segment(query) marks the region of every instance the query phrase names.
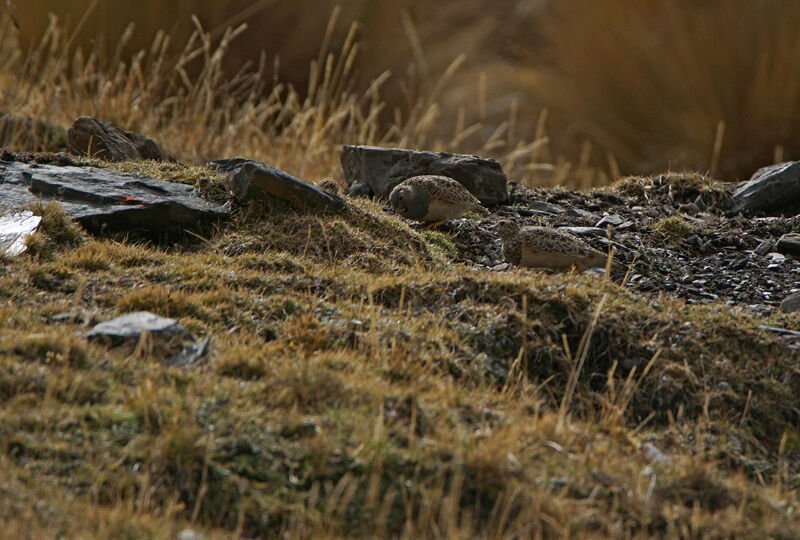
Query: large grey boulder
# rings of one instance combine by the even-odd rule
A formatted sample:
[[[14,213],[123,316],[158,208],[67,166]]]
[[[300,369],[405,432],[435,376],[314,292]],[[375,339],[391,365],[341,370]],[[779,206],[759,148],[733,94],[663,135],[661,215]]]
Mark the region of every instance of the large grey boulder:
[[[195,195],[191,186],[101,168],[66,166],[0,161],[0,212],[7,213],[18,212],[36,200],[57,200],[68,214],[90,232],[111,231],[127,231],[160,240],[182,235],[185,229],[204,230],[215,222],[228,216],[228,211],[220,205],[206,201]]]
[[[77,119],[67,131],[67,144],[70,151],[78,155],[85,155],[109,161],[121,161],[147,159],[165,161],[169,159],[167,155],[153,139],[137,133],[124,130],[102,120],[84,116]]]
[[[728,213],[735,214],[741,212],[763,211],[768,214],[777,215],[783,214],[792,215],[800,213],[800,162],[785,162],[780,164],[764,167],[756,171],[750,180],[736,190],[732,196],[733,206]]]
[[[343,210],[346,206],[345,201],[338,196],[295,177],[275,167],[262,162],[243,158],[232,158],[213,161],[209,165],[229,174],[230,188],[236,200],[240,202],[263,199],[283,201],[293,208],[300,211],[333,212]]]
[[[341,164],[352,195],[373,195],[380,198],[385,198],[397,184],[412,176],[431,174],[451,177],[462,184],[485,205],[502,203],[508,200],[507,179],[498,161],[467,155],[365,146],[344,146],[341,155]]]

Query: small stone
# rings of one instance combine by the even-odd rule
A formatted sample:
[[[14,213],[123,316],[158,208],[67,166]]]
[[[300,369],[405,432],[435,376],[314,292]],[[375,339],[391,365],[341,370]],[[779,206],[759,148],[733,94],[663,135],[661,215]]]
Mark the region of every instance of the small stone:
[[[554,205],[546,202],[540,201],[534,201],[528,204],[528,209],[547,214],[565,214],[565,209],[559,206]]]
[[[598,219],[597,215],[591,212],[582,209],[576,208],[568,208],[566,211],[567,215],[573,216],[580,217],[592,220],[596,220]]]
[[[184,367],[196,364],[198,362],[207,355],[210,344],[210,338],[207,337],[203,339],[189,344],[178,354],[167,361],[167,364],[174,367]]]
[[[625,220],[617,214],[604,214],[604,216],[601,220],[597,222],[596,227],[603,227],[607,225],[610,225],[614,227],[618,226],[624,223]]]
[[[569,232],[578,236],[607,236],[607,230],[597,227],[570,227],[566,226],[564,227],[559,227],[559,229]]]
[[[780,264],[786,261],[787,257],[781,253],[773,252],[772,253],[768,253],[767,256],[774,264]]]
[[[105,322],[98,324],[87,333],[87,337],[105,336],[114,339],[128,339],[140,337],[142,333],[147,332],[152,334],[173,335],[183,334],[187,331],[174,319],[162,317],[146,311],[140,311],[127,314]]]
[[[797,292],[790,295],[783,299],[783,300],[780,304],[780,310],[785,313],[792,313],[800,311],[800,292]]]
[[[679,205],[679,210],[684,213],[690,216],[696,216],[700,211],[699,206],[693,202],[688,203]]]
[[[202,533],[188,528],[180,531],[177,536],[177,540],[204,540],[206,536]]]
[[[788,233],[781,236],[776,245],[776,250],[783,254],[787,254],[796,256],[800,256],[800,234],[796,233]]]
[[[502,263],[491,267],[492,272],[493,271],[504,271],[508,269],[510,264],[506,263]]]
[[[22,254],[27,250],[26,239],[37,230],[41,221],[41,216],[34,216],[32,212],[27,211],[6,216],[0,217],[0,255],[5,255],[14,256]]]
[[[654,461],[660,463],[670,463],[670,458],[654,445],[651,443],[645,443],[643,447],[645,451],[648,461],[652,462]]]
[[[775,246],[774,242],[770,240],[763,240],[759,245],[754,251],[755,255],[763,256],[773,250]]]

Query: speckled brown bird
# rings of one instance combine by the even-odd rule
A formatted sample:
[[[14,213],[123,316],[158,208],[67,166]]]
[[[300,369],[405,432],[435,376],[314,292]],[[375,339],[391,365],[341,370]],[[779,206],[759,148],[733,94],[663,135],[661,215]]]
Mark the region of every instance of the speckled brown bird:
[[[574,267],[580,271],[597,267],[605,267],[608,259],[607,255],[590,246],[582,240],[568,233],[547,227],[531,226],[521,228],[517,223],[509,220],[502,220],[496,224],[495,230],[501,238],[503,243],[502,250],[506,261],[514,265],[559,270],[568,270]]]
[[[395,211],[407,218],[428,222],[431,228],[461,216],[468,211],[488,212],[472,194],[461,184],[452,178],[436,175],[424,175],[409,178],[397,185],[390,194],[389,201]]]

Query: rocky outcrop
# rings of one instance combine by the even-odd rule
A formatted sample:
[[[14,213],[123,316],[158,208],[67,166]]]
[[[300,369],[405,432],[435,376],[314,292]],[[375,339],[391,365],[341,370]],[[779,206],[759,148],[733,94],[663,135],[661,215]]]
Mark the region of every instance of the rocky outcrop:
[[[94,157],[109,161],[120,161],[146,159],[164,161],[170,159],[167,155],[154,140],[138,133],[127,131],[114,126],[108,122],[89,117],[79,117],[67,131],[67,142],[69,150],[77,155]]]
[[[420,175],[438,175],[447,176],[456,180],[462,184],[485,205],[493,205],[508,201],[507,179],[498,161],[467,155],[364,146],[344,146],[341,155],[341,162],[351,195],[373,195],[380,198],[385,198],[397,184],[410,177]]]
[[[239,202],[247,202],[253,200],[272,200],[281,201],[299,211],[334,212],[343,210],[346,206],[345,201],[335,194],[330,193],[270,165],[257,161],[244,158],[233,158],[213,161],[209,165],[229,174],[229,185],[235,199]]]
[[[159,240],[169,239],[182,235],[185,229],[204,230],[213,223],[226,217],[229,213],[220,205],[208,202],[195,195],[192,187],[188,185],[158,180],[138,175],[91,167],[60,166],[0,161],[0,208],[4,213],[18,211],[38,199],[58,201],[70,216],[90,232],[111,231],[126,231]]]

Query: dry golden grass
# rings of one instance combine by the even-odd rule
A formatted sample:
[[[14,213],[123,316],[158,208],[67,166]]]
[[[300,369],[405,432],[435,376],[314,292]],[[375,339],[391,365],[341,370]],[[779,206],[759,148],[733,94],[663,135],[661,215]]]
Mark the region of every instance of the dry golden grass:
[[[0,430],[4,496],[0,508],[7,532],[41,539],[58,533],[84,537],[171,538],[185,528],[207,531],[210,538],[234,535],[307,537],[380,536],[468,538],[731,535],[778,535],[795,527],[798,437],[792,422],[775,411],[790,411],[798,390],[779,383],[793,362],[784,344],[756,329],[758,321],[715,307],[689,307],[667,297],[651,304],[598,277],[549,275],[524,270],[479,276],[435,256],[425,264],[402,258],[389,270],[347,266],[324,255],[329,245],[323,234],[314,234],[299,253],[296,241],[226,252],[239,242],[222,233],[209,244],[175,250],[90,239],[76,248],[54,244],[57,263],[26,256],[9,261],[0,277],[0,359]],[[188,368],[169,368],[157,349],[134,343],[112,346],[82,338],[89,322],[140,308],[175,317],[197,335],[213,337],[212,353],[206,361]],[[371,204],[353,201],[372,221],[357,213],[340,218],[357,242],[405,232],[424,261],[428,240],[399,223],[387,231],[386,217]],[[287,214],[236,225],[240,238],[259,238],[266,227],[289,239],[300,218]],[[56,326],[48,318],[64,311],[75,317]],[[43,272],[51,281],[29,279]],[[652,444],[667,457],[653,457]]]
[[[533,142],[517,137],[509,123],[504,123],[478,142],[480,123],[465,123],[463,116],[453,123],[455,130],[444,133],[440,126],[451,124],[438,101],[442,90],[463,59],[456,59],[445,73],[425,80],[403,106],[393,107],[388,123],[382,114],[388,109],[379,92],[390,76],[388,72],[378,75],[364,92],[353,90],[351,81],[359,48],[354,24],[337,53],[328,50],[340,14],[335,9],[317,60],[311,61],[309,89],[302,95],[294,87],[268,79],[265,58],[254,68],[245,68],[233,77],[225,73],[225,58],[231,44],[244,29],[244,25],[226,32],[217,43],[195,18],[195,30],[178,56],[170,57],[167,35],[160,32],[149,49],[127,60],[117,58],[110,64],[101,63],[99,51],[71,50],[66,30],[53,19],[40,43],[28,55],[8,44],[6,57],[0,59],[5,75],[0,96],[0,111],[12,111],[16,117],[36,117],[65,128],[79,115],[93,115],[147,134],[162,142],[168,152],[185,160],[203,160],[240,155],[267,161],[308,179],[341,178],[337,155],[341,144],[357,143],[491,154],[499,157],[507,172],[522,182],[532,183],[540,147],[547,142],[541,133]],[[2,144],[14,149],[36,150],[57,148],[22,121],[8,126]],[[8,17],[0,20],[5,36],[16,36]],[[130,35],[122,35],[121,46]]]
[[[252,205],[206,241],[168,247],[84,236],[51,205],[35,207],[47,220],[25,256],[2,259],[0,281],[0,537],[173,538],[188,528],[209,538],[254,537],[552,538],[559,537],[793,537],[800,528],[797,350],[759,327],[764,321],[723,305],[690,306],[670,297],[640,297],[597,275],[552,275],[525,270],[479,273],[453,262],[453,240],[444,233],[418,232],[371,201],[349,199],[350,211],[325,219]],[[152,135],[185,160],[248,154],[312,179],[337,175],[337,145],[346,142],[414,145],[499,152],[512,175],[530,182],[540,172],[544,132],[531,141],[516,139],[512,119],[484,138],[484,125],[457,121],[454,135],[445,139],[435,130],[443,114],[436,77],[430,78],[387,126],[381,122],[380,82],[362,94],[350,88],[356,40],[345,40],[336,55],[323,46],[307,98],[256,71],[231,79],[223,76],[222,59],[235,31],[218,46],[199,28],[183,53],[171,61],[160,40],[144,55],[110,65],[65,46],[70,39],[55,22],[40,46],[29,54],[20,53],[8,20],[2,20],[0,108],[66,126],[77,114],[95,114]],[[173,368],[166,361],[175,346],[149,337],[116,346],[84,337],[91,324],[140,308],[176,318],[197,337],[211,337],[211,354],[195,365]],[[112,166],[194,184],[216,197],[220,178],[204,167],[142,162]],[[7,142],[21,149],[53,142],[22,125]],[[675,188],[717,196],[700,176],[677,181]],[[595,177],[587,158],[579,162],[577,180],[590,184]],[[644,182],[622,181],[617,190],[646,189]],[[196,77],[185,69],[192,57],[201,64]],[[790,328],[798,318],[786,314],[778,323]]]
[[[501,157],[517,148],[515,141],[531,142],[546,134],[539,129],[546,109],[552,144],[539,143],[536,175],[526,179],[544,184],[602,185],[622,174],[653,172],[669,168],[707,171],[727,179],[746,178],[758,167],[782,158],[794,159],[799,140],[796,126],[800,45],[793,24],[800,15],[798,4],[781,0],[712,0],[707,2],[611,0],[576,0],[540,2],[462,0],[436,3],[405,0],[380,5],[364,0],[298,0],[293,3],[243,0],[199,4],[185,0],[166,3],[150,0],[123,6],[89,0],[33,0],[14,9],[27,39],[22,50],[37,46],[49,23],[44,14],[52,9],[70,23],[69,42],[96,51],[104,71],[116,70],[118,61],[149,47],[164,21],[170,21],[169,60],[181,57],[181,48],[194,29],[189,15],[196,13],[215,41],[222,39],[226,26],[247,22],[249,27],[225,49],[230,77],[248,60],[258,65],[260,51],[266,51],[265,79],[270,87],[274,77],[297,89],[299,102],[312,95],[323,77],[306,68],[311,58],[324,67],[326,59],[319,49],[341,51],[350,38],[347,22],[359,21],[355,42],[361,44],[351,66],[350,89],[359,96],[388,69],[394,75],[382,85],[381,125],[408,126],[408,114],[418,103],[436,102],[436,136],[406,140],[433,147],[436,139],[448,148],[485,152],[484,144],[498,127],[506,123],[495,143],[504,140],[507,144],[489,150]],[[327,32],[327,18],[340,3],[342,24]],[[185,66],[192,76],[205,72],[199,57]],[[441,83],[439,77],[456,59],[460,65]],[[129,40],[128,46],[116,47],[120,34]],[[403,112],[404,121],[395,121],[395,108]],[[136,32],[124,32],[132,20],[136,22]],[[527,157],[520,157],[519,165],[532,163]]]

